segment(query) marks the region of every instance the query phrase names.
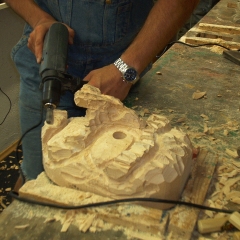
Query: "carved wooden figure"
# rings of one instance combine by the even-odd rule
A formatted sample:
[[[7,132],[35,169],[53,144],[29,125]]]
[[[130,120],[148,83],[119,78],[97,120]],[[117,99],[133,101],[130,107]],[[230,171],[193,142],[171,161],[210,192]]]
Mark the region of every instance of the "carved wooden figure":
[[[153,114],[145,121],[140,119],[134,111],[124,106],[121,101],[113,97],[101,94],[98,88],[86,85],[75,94],[75,103],[79,106],[87,108],[86,117],[76,117],[68,119],[66,111],[56,110],[54,113],[54,125],[45,124],[42,131],[43,162],[46,174],[52,181],[58,185],[93,193],[115,199],[131,197],[155,197],[175,200],[179,198],[186,181],[190,174],[192,163],[192,145],[187,135],[180,130],[172,129],[168,120],[163,116]]]

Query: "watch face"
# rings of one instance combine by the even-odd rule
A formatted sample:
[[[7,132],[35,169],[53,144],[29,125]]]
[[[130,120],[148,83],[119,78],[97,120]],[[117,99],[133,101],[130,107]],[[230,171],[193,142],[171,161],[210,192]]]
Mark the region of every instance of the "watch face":
[[[135,80],[137,76],[137,73],[135,69],[133,68],[129,68],[129,70],[128,68],[124,74],[124,79],[127,81],[131,82]]]

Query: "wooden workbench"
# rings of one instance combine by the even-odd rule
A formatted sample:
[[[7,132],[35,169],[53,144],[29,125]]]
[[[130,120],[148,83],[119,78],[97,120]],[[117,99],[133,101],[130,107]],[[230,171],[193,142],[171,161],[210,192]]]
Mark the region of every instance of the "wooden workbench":
[[[183,200],[186,200],[198,203],[198,199],[205,198],[205,192],[208,198],[214,189],[218,177],[215,176],[208,181],[208,168],[216,173],[215,168],[224,163],[232,164],[232,162],[240,164],[239,160],[230,156],[225,149],[236,150],[240,144],[240,139],[238,127],[240,120],[240,114],[239,110],[240,104],[240,67],[226,59],[218,52],[214,52],[213,49],[204,47],[198,48],[192,48],[179,44],[175,44],[155,63],[152,69],[131,92],[125,103],[137,111],[141,116],[145,117],[150,113],[158,113],[167,116],[171,121],[172,126],[179,127],[188,133],[195,147],[199,147],[203,150],[205,154],[202,158],[202,162],[197,169],[201,169],[201,174],[192,176],[191,182],[194,176],[198,179],[198,183],[191,183],[195,186],[199,185],[204,188],[196,189],[191,189],[187,187]],[[121,231],[113,231],[111,230],[93,233],[81,233],[76,226],[71,226],[66,233],[60,233],[61,226],[60,222],[44,223],[44,213],[49,212],[56,213],[64,210],[53,209],[15,201],[0,215],[0,239],[88,239],[127,239],[127,236]],[[237,1],[231,1],[232,4],[228,5],[229,1],[221,0],[200,22],[235,26],[239,26],[232,21]],[[195,100],[192,97],[193,93],[198,90],[206,93],[205,97]],[[196,231],[192,231],[193,234],[191,239],[198,239],[199,235]],[[14,228],[14,226],[28,224],[28,227],[21,229]],[[166,237],[166,239],[175,239],[174,234],[175,229],[173,226],[171,233],[173,237]],[[179,237],[179,231],[176,229],[178,239],[184,239],[184,233]],[[203,187],[207,180],[207,187],[210,182],[212,180],[209,190]],[[193,211],[189,216],[200,213]],[[232,208],[238,209],[238,206],[231,205]],[[174,209],[172,209],[172,216],[174,219]],[[165,229],[166,235],[170,232]],[[191,208],[185,210],[194,211]],[[213,173],[210,174],[211,178]]]

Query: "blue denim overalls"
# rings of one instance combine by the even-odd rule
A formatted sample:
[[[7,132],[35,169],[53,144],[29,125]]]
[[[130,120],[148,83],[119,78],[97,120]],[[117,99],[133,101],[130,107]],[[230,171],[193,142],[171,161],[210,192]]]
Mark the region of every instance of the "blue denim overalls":
[[[69,46],[68,55],[68,73],[76,77],[84,78],[91,70],[103,67],[114,62],[129,45],[143,25],[153,5],[153,0],[36,0],[36,3],[45,11],[52,15],[57,21],[65,23],[71,27],[75,32],[74,44]],[[33,29],[26,23],[24,30],[23,36],[12,51],[12,58],[20,74],[20,110],[21,132],[23,134],[42,120],[42,92],[39,88],[41,80],[39,76],[39,64],[37,64],[34,54],[28,49],[27,45],[28,37]],[[42,158],[41,135],[42,124],[27,133],[22,142],[23,152],[23,162],[21,167],[24,175],[28,179],[35,179],[37,175],[43,171]],[[61,98],[60,104],[58,108],[68,110],[68,117],[81,116],[84,114],[82,109],[76,107],[73,100],[73,93],[67,92]]]

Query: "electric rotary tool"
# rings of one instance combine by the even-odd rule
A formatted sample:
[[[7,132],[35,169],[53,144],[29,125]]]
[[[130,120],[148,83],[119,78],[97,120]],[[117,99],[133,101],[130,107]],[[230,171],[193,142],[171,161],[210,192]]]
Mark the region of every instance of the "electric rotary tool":
[[[61,95],[66,91],[72,91],[73,93],[80,89],[86,82],[79,78],[75,78],[70,75],[66,73],[67,63],[68,41],[69,34],[67,27],[61,23],[54,23],[49,29],[44,39],[43,52],[39,73],[42,79],[40,88],[42,89],[43,93],[43,97],[42,102],[46,110],[46,121],[49,125],[53,123],[53,111],[59,104]]]

